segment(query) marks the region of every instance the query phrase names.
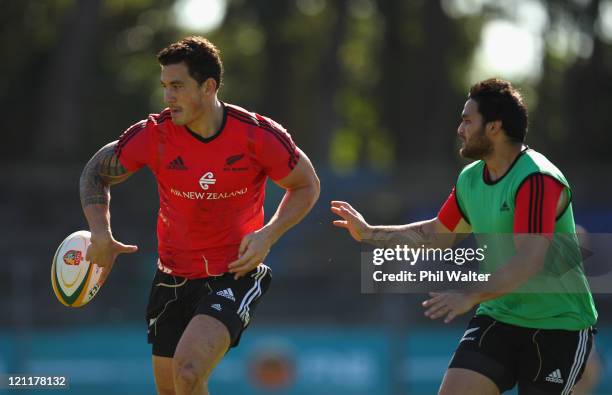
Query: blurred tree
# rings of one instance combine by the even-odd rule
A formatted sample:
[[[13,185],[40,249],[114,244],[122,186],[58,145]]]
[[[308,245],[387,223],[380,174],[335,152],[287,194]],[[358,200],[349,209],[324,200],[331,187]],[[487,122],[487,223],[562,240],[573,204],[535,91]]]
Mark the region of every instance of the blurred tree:
[[[293,79],[295,71],[292,66],[292,61],[299,46],[292,40],[293,18],[295,11],[294,2],[285,0],[258,0],[249,2],[253,6],[265,38],[265,42],[262,55],[266,62],[262,77],[264,89],[261,93],[265,99],[261,104],[261,108],[257,110],[267,114],[278,114],[280,123],[290,121],[290,108],[293,104],[291,100],[287,100],[291,97],[290,91],[294,86]]]
[[[83,116],[85,121],[81,123],[81,145],[87,157],[102,144],[115,139],[131,125],[144,118],[150,113],[156,113],[165,107],[160,94],[159,69],[155,56],[160,49],[179,38],[179,33],[173,21],[173,15],[170,11],[174,0],[106,0],[100,16],[100,28],[91,45],[97,49],[86,87],[80,88],[90,92],[84,99],[86,111]]]
[[[173,0],[141,0],[137,1],[109,0],[103,1],[33,0],[28,2],[8,2],[3,16],[9,16],[2,25],[3,34],[6,51],[15,55],[11,61],[0,64],[0,72],[7,78],[2,81],[0,104],[9,110],[12,116],[4,119],[5,137],[3,160],[35,158],[40,164],[46,161],[63,162],[82,161],[103,143],[114,139],[127,127],[150,112],[159,110],[163,103],[151,105],[150,98],[158,84],[158,67],[155,60],[155,52],[174,37],[175,32],[168,12]]]
[[[251,1],[229,0],[225,24],[210,37],[218,43],[223,52],[226,74],[225,87],[221,94],[227,100],[272,118],[283,124],[293,135],[296,140],[316,163],[326,159],[330,139],[339,122],[339,115],[335,104],[336,92],[342,84],[341,64],[338,51],[344,41],[346,26],[347,0],[320,3],[278,0],[265,0]]]
[[[88,92],[83,88],[87,83],[87,79],[91,74],[91,63],[94,59],[96,49],[92,44],[96,35],[101,5],[101,0],[91,0],[89,1],[78,1],[68,12],[63,23],[58,27],[59,35],[50,63],[44,72],[45,78],[41,87],[40,95],[43,105],[41,109],[40,122],[37,132],[40,136],[34,150],[36,155],[55,160],[61,159],[74,153],[79,145],[79,135],[82,131],[79,127],[84,110],[82,99]]]
[[[348,12],[348,0],[337,0],[330,3],[330,11],[332,15],[327,40],[323,40],[322,54],[317,60],[315,78],[317,90],[314,100],[315,105],[313,113],[315,121],[312,128],[318,136],[319,151],[317,155],[321,161],[329,158],[331,144],[333,135],[340,125],[339,111],[336,105],[338,92],[346,81],[343,75],[342,64],[340,56],[340,50],[346,39]]]
[[[378,50],[381,39],[381,18],[374,3],[369,0],[353,0],[348,3],[349,17],[344,42],[340,48],[340,53],[342,82],[338,87],[334,100],[335,108],[340,118],[338,127],[332,137],[329,155],[329,160],[335,172],[345,172],[359,169],[372,168],[379,170],[387,170],[393,164],[394,156],[388,132],[381,123],[376,104],[381,73],[380,66],[377,62]]]
[[[592,52],[588,58],[579,58],[567,71],[567,77],[564,91],[565,105],[561,112],[568,120],[570,131],[567,137],[564,154],[577,160],[583,160],[587,154],[593,162],[597,163],[609,158],[609,151],[612,146],[612,117],[609,112],[612,107],[612,46],[605,44],[600,35],[596,33],[595,26],[602,0],[591,0],[580,17],[583,26],[582,30],[589,36],[592,43]]]
[[[40,88],[48,77],[47,65],[53,57],[52,53],[60,34],[60,27],[73,5],[71,1],[14,1],[2,3],[3,11],[0,15],[0,31],[6,60],[0,63],[0,104],[7,114],[3,119],[3,142],[0,146],[3,160],[24,159],[29,158],[40,136],[37,132],[43,100],[40,95]]]
[[[474,45],[456,20],[449,17],[442,9],[439,1],[423,1],[379,0],[378,4],[384,20],[384,38],[381,44],[380,66],[383,71],[380,87],[379,113],[382,117],[382,123],[391,133],[397,160],[406,163],[425,159],[439,163],[453,163],[452,149],[454,136],[464,96],[456,81],[456,70],[465,70]]]
[[[612,46],[605,42],[596,28],[596,22],[599,17],[602,0],[593,0],[584,2],[556,0],[549,2],[547,9],[550,25],[546,51],[544,55],[544,70],[538,89],[539,95],[538,106],[534,115],[533,128],[539,133],[534,136],[535,141],[546,141],[550,146],[550,150],[563,161],[578,161],[601,162],[607,158],[609,149],[612,145],[612,118],[609,114],[609,110],[612,106]],[[563,52],[557,49],[559,45],[558,41],[568,41]]]
[[[362,166],[387,169],[395,162],[409,163],[426,159],[440,163],[453,163],[454,133],[467,86],[467,73],[483,21],[494,13],[496,18],[511,11],[488,0],[479,15],[449,17],[443,6],[455,0],[428,1],[376,0],[228,0],[226,18],[218,30],[205,34],[221,47],[226,67],[226,79],[220,97],[283,122],[316,162],[329,162],[344,170]],[[179,32],[172,21],[173,0],[33,0],[25,2],[5,2],[1,29],[5,51],[11,60],[0,65],[0,103],[11,116],[3,119],[6,144],[2,144],[4,159],[31,158],[68,162],[87,158],[92,151],[150,112],[156,112],[163,107],[158,87],[158,68],[154,56],[157,50],[183,35],[198,32]],[[549,141],[563,157],[581,159],[584,151],[602,159],[610,145],[610,119],[611,49],[594,28],[602,1],[552,0],[544,3],[551,21],[549,32],[569,30],[583,42],[573,55],[554,53],[549,42],[544,60],[544,72],[538,89],[539,107],[534,107],[532,128],[545,130],[530,136],[530,141]],[[581,141],[572,141],[576,131],[580,131]]]

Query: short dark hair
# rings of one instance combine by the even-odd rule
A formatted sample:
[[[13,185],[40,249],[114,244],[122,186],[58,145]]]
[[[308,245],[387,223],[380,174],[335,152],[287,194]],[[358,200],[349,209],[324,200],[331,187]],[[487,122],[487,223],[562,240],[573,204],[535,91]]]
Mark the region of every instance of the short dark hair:
[[[217,90],[220,86],[222,81],[223,67],[220,56],[220,52],[215,45],[205,38],[198,36],[190,36],[170,45],[163,49],[157,54],[157,58],[160,64],[164,66],[183,62],[187,65],[190,76],[196,80],[200,86],[207,78],[213,78],[217,84]]]
[[[495,78],[491,78],[474,84],[470,89],[468,97],[478,103],[478,110],[482,116],[485,122],[497,121],[501,121],[503,129],[511,140],[517,142],[524,142],[526,137],[528,125],[528,112],[520,92],[512,86],[510,82]]]

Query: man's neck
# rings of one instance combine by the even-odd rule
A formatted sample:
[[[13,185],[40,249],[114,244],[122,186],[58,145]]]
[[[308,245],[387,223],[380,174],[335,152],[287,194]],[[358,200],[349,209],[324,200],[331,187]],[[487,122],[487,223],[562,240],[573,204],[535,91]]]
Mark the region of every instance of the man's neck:
[[[488,156],[482,159],[485,161],[487,171],[488,171],[490,180],[494,181],[503,176],[514,162],[519,154],[527,147],[524,144],[506,143],[496,147],[495,147],[493,152]]]
[[[216,97],[212,105],[206,108],[202,115],[186,125],[189,130],[205,138],[210,138],[219,132],[223,122],[224,112],[224,108],[221,102]]]

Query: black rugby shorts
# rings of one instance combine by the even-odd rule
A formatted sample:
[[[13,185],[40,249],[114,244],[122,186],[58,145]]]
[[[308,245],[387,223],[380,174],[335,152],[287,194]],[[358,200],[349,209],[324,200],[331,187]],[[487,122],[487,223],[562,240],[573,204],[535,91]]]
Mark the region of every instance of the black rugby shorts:
[[[250,323],[254,312],[262,296],[266,293],[271,281],[271,271],[269,267],[263,264],[236,281],[233,273],[226,273],[220,276],[197,279],[188,279],[164,273],[158,270],[152,284],[146,315],[146,319],[148,327],[148,343],[152,344],[153,355],[165,357],[173,357],[177,345],[185,329],[193,317],[199,314],[211,316],[222,322],[228,329],[231,340],[231,347],[237,346],[243,332]]]

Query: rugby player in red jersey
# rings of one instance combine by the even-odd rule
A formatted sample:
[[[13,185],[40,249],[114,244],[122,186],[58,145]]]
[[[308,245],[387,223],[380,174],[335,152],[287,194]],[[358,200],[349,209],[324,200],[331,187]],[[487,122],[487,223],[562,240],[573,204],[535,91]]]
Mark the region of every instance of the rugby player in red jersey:
[[[110,223],[110,186],[124,181],[133,173],[145,166],[151,170],[157,180],[160,204],[157,228],[159,250],[158,269],[153,281],[147,312],[148,340],[152,345],[154,375],[158,394],[208,394],[207,382],[211,372],[230,347],[236,346],[244,329],[249,325],[254,310],[271,281],[270,269],[263,263],[272,245],[290,228],[301,220],[313,206],[319,195],[319,181],[310,160],[294,143],[285,129],[273,120],[220,101],[216,96],[222,80],[222,63],[217,48],[203,37],[188,37],[163,49],[157,56],[161,69],[161,83],[168,108],[137,123],[125,131],[118,140],[108,144],[95,154],[85,167],[80,180],[81,203],[92,234],[87,259],[104,268],[103,279],[107,277],[118,254],[135,252],[137,247],[121,243],[113,238]],[[285,194],[274,216],[265,225],[263,207],[267,177],[286,190]]]

